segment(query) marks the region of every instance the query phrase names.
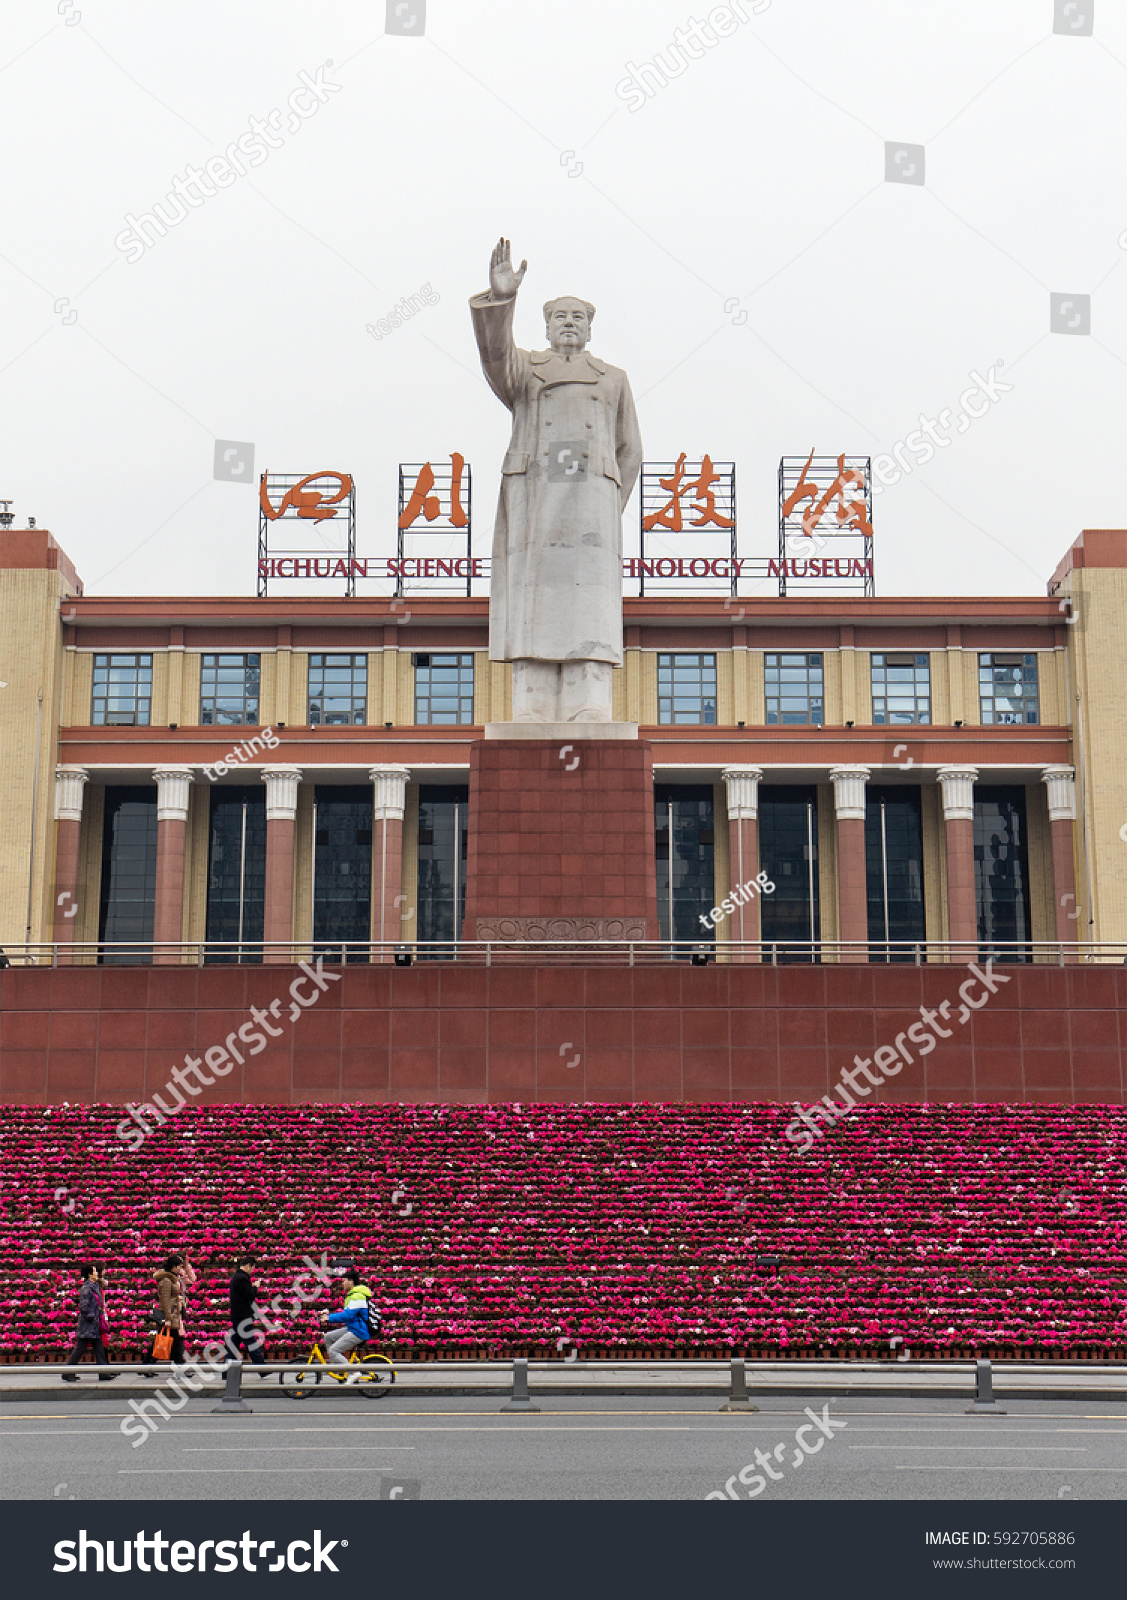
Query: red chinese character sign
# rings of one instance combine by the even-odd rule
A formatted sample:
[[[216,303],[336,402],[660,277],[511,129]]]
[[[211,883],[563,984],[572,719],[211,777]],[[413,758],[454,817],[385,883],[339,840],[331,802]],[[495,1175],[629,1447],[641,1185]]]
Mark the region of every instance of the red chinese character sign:
[[[351,475],[330,469],[302,476],[262,473],[260,481],[257,594],[266,597],[270,577],[331,578],[344,579],[346,595],[354,595],[356,575],[363,575],[355,555],[355,489]]]
[[[768,562],[769,575],[778,577],[780,596],[792,592],[874,595],[871,464],[869,457],[818,457],[812,450],[807,458],[785,457],[780,460],[778,486],[779,510],[778,559]]]
[[[671,593],[687,577],[712,581],[706,586],[734,595],[742,564],[738,557],[735,478],[735,463],[714,463],[709,455],[691,463],[683,451],[673,463],[644,463],[640,478],[640,560],[627,562],[627,576],[639,578],[639,594],[645,594],[647,580],[653,593],[664,587]]]
[[[436,561],[441,559],[444,570],[453,562],[459,577],[452,589],[470,594],[470,575],[473,571],[472,548],[472,473],[462,454],[453,451],[448,464],[427,462],[399,467],[399,501],[396,594],[406,593],[406,580],[422,559],[429,576],[433,577]],[[437,592],[442,592],[439,580],[430,585]]]

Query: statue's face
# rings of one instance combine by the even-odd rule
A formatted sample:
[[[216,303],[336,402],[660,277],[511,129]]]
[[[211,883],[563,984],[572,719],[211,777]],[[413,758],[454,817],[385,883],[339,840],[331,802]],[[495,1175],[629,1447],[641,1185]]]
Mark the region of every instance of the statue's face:
[[[547,325],[547,336],[552,349],[567,354],[580,351],[586,346],[590,333],[590,324],[586,308],[579,300],[563,299],[554,306]]]

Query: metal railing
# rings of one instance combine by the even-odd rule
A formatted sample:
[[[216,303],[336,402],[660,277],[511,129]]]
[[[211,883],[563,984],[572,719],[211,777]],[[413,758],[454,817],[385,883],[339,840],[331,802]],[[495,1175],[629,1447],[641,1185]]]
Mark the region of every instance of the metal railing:
[[[1127,964],[1127,943],[1035,940],[1001,942],[786,940],[765,941],[641,940],[438,940],[330,941],[306,939],[256,943],[250,960],[246,941],[70,941],[15,944],[0,948],[0,967],[125,966],[291,965],[320,960],[324,965],[379,964],[411,965],[416,962],[454,962],[469,966],[565,964],[569,965],[654,966],[676,961],[698,964],[815,965],[961,965],[993,959],[995,965]]]

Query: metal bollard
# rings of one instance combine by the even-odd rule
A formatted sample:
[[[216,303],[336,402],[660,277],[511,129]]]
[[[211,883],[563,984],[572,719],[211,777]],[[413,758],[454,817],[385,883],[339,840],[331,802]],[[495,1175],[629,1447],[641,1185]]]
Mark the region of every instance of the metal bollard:
[[[976,1393],[974,1403],[965,1409],[965,1415],[982,1414],[1005,1415],[1006,1411],[996,1403],[993,1393],[991,1364],[989,1359],[979,1359],[976,1364]]]
[[[253,1409],[241,1399],[242,1362],[229,1362],[226,1368],[224,1395],[219,1405],[211,1409],[213,1414],[252,1413]]]
[[[511,1399],[499,1409],[503,1412],[539,1413],[540,1408],[531,1402],[528,1386],[528,1363],[526,1359],[513,1359],[513,1378]]]
[[[760,1409],[752,1403],[747,1391],[745,1361],[741,1358],[732,1358],[731,1363],[730,1391],[728,1400],[719,1408],[721,1412],[756,1412]]]

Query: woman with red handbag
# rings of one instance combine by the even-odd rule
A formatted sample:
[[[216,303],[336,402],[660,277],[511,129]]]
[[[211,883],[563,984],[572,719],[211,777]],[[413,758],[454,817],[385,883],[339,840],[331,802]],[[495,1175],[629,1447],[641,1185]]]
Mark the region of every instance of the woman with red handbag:
[[[80,1267],[82,1281],[79,1297],[79,1311],[75,1343],[66,1365],[76,1365],[88,1346],[92,1349],[97,1365],[108,1365],[108,1357],[105,1350],[103,1329],[108,1333],[105,1325],[102,1292],[104,1277],[102,1269],[87,1262]],[[99,1381],[113,1381],[119,1374],[99,1374]],[[63,1372],[62,1381],[77,1382],[77,1375]]]

